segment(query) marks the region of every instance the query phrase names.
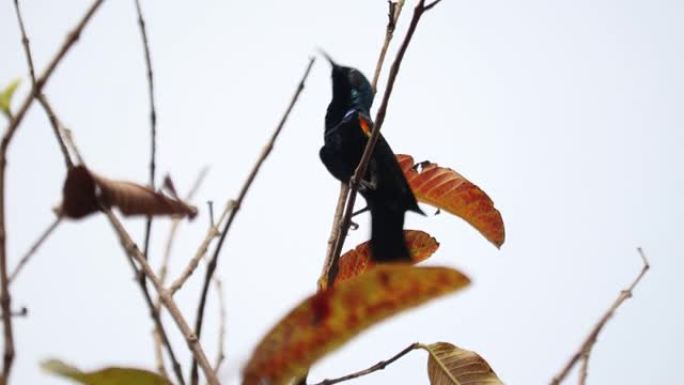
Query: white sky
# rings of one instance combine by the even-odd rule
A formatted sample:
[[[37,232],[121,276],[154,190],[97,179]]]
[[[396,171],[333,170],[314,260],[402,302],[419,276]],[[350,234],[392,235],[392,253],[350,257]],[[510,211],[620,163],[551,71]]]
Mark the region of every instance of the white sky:
[[[394,150],[457,169],[491,195],[505,220],[508,240],[499,252],[460,219],[447,214],[423,218],[409,214],[407,227],[424,229],[440,240],[441,248],[428,264],[457,267],[473,278],[472,288],[376,326],[314,367],[310,378],[315,381],[364,368],[414,342],[448,341],[483,354],[506,384],[546,384],[576,349],[592,325],[641,267],[635,247],[643,246],[654,267],[600,337],[591,361],[589,382],[597,384],[683,383],[684,301],[681,231],[684,218],[682,164],[684,81],[684,3],[675,0],[477,1],[445,1],[424,17],[405,59],[383,130]],[[193,223],[183,225],[173,260],[173,276],[194,251],[207,228],[206,200],[213,200],[217,208],[235,195],[287,103],[310,55],[321,46],[341,63],[355,66],[371,75],[386,24],[386,1],[346,1],[250,1],[144,2],[157,88],[159,124],[159,176],[170,170],[179,189],[185,192],[201,167],[211,165],[211,171],[196,200],[203,211]],[[324,112],[330,95],[329,67],[320,60],[314,68],[304,93],[235,222],[218,266],[228,295],[228,357],[220,376],[228,383],[238,383],[239,371],[257,341],[280,316],[313,290],[323,259],[338,186],[319,161]],[[115,236],[102,216],[60,226],[12,287],[13,304],[30,308],[30,317],[15,320],[17,351],[13,384],[65,384],[39,371],[38,361],[55,356],[88,370],[112,364],[153,367],[150,318]],[[147,84],[133,0],[106,2],[47,85],[46,92],[77,141],[90,167],[107,176],[146,182],[149,140]],[[36,103],[20,128],[10,150],[7,193],[9,252],[12,266],[52,218],[50,209],[60,198],[64,165],[45,116]],[[38,69],[42,69],[68,31],[82,15],[90,1],[25,1],[22,5]],[[24,77],[17,101],[28,92],[27,72],[11,0],[0,3],[0,84]],[[355,383],[426,383],[425,354],[416,352],[384,371]],[[213,358],[216,341],[216,303],[211,299],[203,341]],[[177,297],[187,314],[194,314],[201,273]],[[153,261],[159,260],[169,225],[163,219],[154,223]],[[368,239],[368,227],[364,219],[344,249]],[[142,241],[143,220],[126,220],[127,227]],[[402,39],[412,6],[407,6],[395,43]],[[181,353],[185,344],[174,330],[174,347]],[[189,355],[180,353],[186,374]]]

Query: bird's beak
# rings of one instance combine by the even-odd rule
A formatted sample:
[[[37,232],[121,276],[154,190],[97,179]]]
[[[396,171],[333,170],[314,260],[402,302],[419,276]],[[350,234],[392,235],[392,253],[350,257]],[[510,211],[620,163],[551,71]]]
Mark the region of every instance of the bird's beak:
[[[318,48],[318,52],[330,63],[333,68],[333,69],[339,66],[337,65],[339,64],[335,63],[335,62],[327,52],[320,48]]]

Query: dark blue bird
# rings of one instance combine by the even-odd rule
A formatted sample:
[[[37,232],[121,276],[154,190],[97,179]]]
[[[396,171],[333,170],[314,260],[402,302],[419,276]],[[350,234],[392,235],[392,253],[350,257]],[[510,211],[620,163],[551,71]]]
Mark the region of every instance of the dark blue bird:
[[[370,113],[374,95],[371,85],[365,76],[355,68],[338,65],[325,54],[332,67],[332,98],[325,117],[325,131],[324,144],[320,151],[321,160],[332,175],[339,180],[346,183],[350,180],[360,160],[371,133],[372,125]],[[405,211],[410,211],[423,214],[417,203],[392,150],[381,134],[374,148],[366,174],[360,183],[359,191],[365,199],[371,214],[371,239],[370,243],[373,260],[379,262],[410,261],[410,256],[406,245],[403,231]]]

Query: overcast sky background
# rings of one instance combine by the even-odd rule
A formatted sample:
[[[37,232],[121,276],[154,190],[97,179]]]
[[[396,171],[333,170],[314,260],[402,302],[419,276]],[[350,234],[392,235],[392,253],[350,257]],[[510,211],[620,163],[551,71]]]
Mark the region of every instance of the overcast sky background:
[[[682,146],[684,142],[684,3],[675,0],[475,1],[446,0],[424,17],[404,60],[382,131],[394,150],[456,169],[487,192],[503,215],[508,239],[499,251],[460,219],[445,213],[423,218],[409,213],[406,227],[427,230],[442,246],[426,264],[457,267],[474,279],[471,288],[377,325],[313,367],[311,381],[347,374],[388,357],[413,342],[447,341],[482,354],[507,384],[546,384],[577,348],[591,326],[642,267],[635,247],[642,245],[654,267],[599,338],[590,365],[590,384],[683,384],[684,294],[682,233],[684,182]],[[150,37],[158,106],[158,176],[170,171],[179,190],[186,191],[203,166],[212,168],[196,199],[202,213],[191,223],[183,223],[172,263],[172,278],[185,265],[207,230],[206,200],[214,200],[217,211],[235,195],[281,115],[315,47],[322,47],[340,62],[372,74],[386,24],[386,1],[270,1],[143,2]],[[330,96],[329,66],[319,59],[273,153],[258,176],[227,239],[217,270],[225,282],[228,310],[227,359],[219,376],[232,385],[260,337],[289,309],[313,291],[321,268],[339,185],[319,162],[324,112]],[[154,368],[150,318],[118,241],[102,215],[61,225],[12,286],[13,305],[29,307],[30,317],[15,319],[16,357],[12,384],[67,384],[40,371],[38,362],[54,356],[87,370],[115,364]],[[146,74],[133,0],[105,2],[49,82],[45,90],[93,170],[111,177],[146,182],[148,177],[149,131]],[[59,201],[65,168],[44,112],[34,104],[11,145],[7,178],[8,246],[11,267],[52,219],[51,207]],[[21,1],[37,67],[40,71],[91,2]],[[28,91],[29,83],[12,1],[0,3],[0,85],[22,76],[15,109]],[[415,352],[382,372],[357,380],[357,384],[427,384],[425,353]],[[202,341],[213,359],[217,337],[217,306],[211,297]],[[176,298],[192,320],[204,268]],[[169,228],[168,220],[155,220],[151,260],[158,262]],[[188,353],[170,318],[167,324],[187,374]],[[413,2],[408,3],[388,57],[391,61],[409,20]],[[345,250],[369,238],[366,218],[346,242]],[[130,231],[142,242],[144,220],[125,220]]]

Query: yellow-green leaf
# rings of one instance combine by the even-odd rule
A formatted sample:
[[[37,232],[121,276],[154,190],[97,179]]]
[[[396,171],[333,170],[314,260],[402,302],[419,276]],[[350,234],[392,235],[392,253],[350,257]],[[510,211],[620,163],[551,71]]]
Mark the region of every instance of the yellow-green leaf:
[[[358,276],[338,283],[307,298],[276,324],[258,344],[243,372],[243,385],[273,384],[282,385],[302,377],[313,363],[374,324],[400,312],[465,287],[470,283],[469,279],[456,270],[442,267],[416,267],[408,265],[379,265]]]
[[[431,385],[504,385],[486,361],[476,353],[457,347],[452,344],[444,342],[437,342],[426,347],[431,353],[428,360],[428,374]]]
[[[49,360],[42,363],[41,367],[45,370],[53,374],[68,378],[85,385],[172,385],[167,379],[155,373],[140,369],[130,368],[112,367],[90,372],[84,372],[59,360]]]
[[[20,83],[20,79],[16,79],[10,83],[0,94],[0,109],[3,113],[9,117],[11,113],[11,102],[13,95]]]

